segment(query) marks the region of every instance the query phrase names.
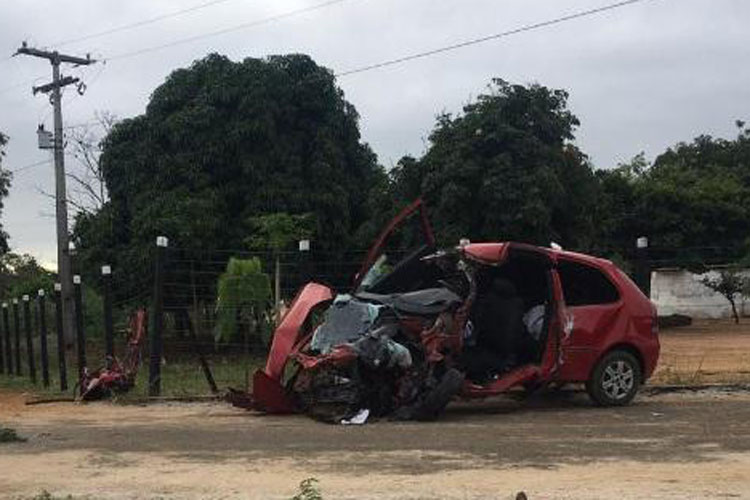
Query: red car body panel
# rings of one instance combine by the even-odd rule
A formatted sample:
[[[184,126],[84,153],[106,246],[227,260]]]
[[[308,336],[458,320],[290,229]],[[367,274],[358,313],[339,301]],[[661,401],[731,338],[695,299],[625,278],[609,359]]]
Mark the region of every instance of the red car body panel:
[[[598,360],[606,353],[617,347],[631,350],[641,362],[643,380],[650,378],[656,367],[660,350],[658,336],[655,330],[656,310],[653,304],[629,278],[610,261],[585,254],[518,243],[473,243],[464,247],[464,252],[479,261],[489,264],[501,264],[506,258],[511,247],[547,255],[556,265],[561,259],[587,265],[604,273],[621,295],[617,302],[610,304],[569,307],[565,305],[558,274],[554,273],[554,295],[559,307],[558,314],[564,310],[572,320],[572,332],[561,334],[561,358],[555,379],[561,382],[583,382],[587,380]],[[546,369],[548,355],[555,350],[554,335],[550,334],[541,377],[546,377],[551,371]],[[558,331],[561,325],[550,325],[551,332]],[[555,320],[564,321],[563,317],[557,314]],[[512,372],[505,377],[513,376]]]
[[[313,282],[305,285],[296,297],[274,333],[271,348],[264,371],[271,379],[280,379],[283,373],[284,368],[294,347],[298,340],[301,328],[313,309],[320,304],[333,299],[333,292],[328,286]]]
[[[274,333],[273,339],[265,368],[256,372],[253,377],[253,403],[256,408],[272,413],[287,413],[293,411],[293,405],[288,399],[282,383],[284,370],[289,359],[306,343],[301,334],[303,326],[314,309],[320,305],[333,299],[333,291],[327,286],[312,282],[304,286],[297,295]]]
[[[485,265],[501,265],[513,251],[530,252],[547,261],[551,275],[551,297],[554,302],[545,349],[539,364],[521,366],[483,385],[466,382],[461,396],[473,398],[497,395],[521,384],[583,382],[589,379],[598,360],[613,349],[627,349],[640,360],[644,381],[654,373],[659,354],[655,307],[630,279],[610,261],[583,254],[513,242],[465,244],[460,249],[465,257]],[[353,354],[344,346],[323,357],[310,357],[301,352],[310,341],[310,335],[304,335],[303,330],[309,316],[316,307],[334,299],[334,290],[317,283],[309,283],[299,292],[275,333],[266,367],[255,375],[253,393],[255,406],[271,412],[284,412],[292,409],[281,384],[287,360],[294,359],[302,366],[308,368],[324,363],[346,360]],[[619,300],[608,304],[570,307],[566,305],[560,277],[556,267],[562,260],[590,266],[603,273],[618,291]],[[354,281],[355,289],[376,259],[387,238],[400,223],[419,209],[426,243],[434,245],[434,236],[427,220],[421,200],[417,200],[401,212],[379,236]],[[406,318],[402,326],[410,330],[422,328],[421,339],[429,357],[438,359],[443,346],[460,350],[462,343],[461,331],[457,328],[437,336],[432,329],[420,325],[418,318]],[[469,311],[463,311],[455,323],[465,322]]]

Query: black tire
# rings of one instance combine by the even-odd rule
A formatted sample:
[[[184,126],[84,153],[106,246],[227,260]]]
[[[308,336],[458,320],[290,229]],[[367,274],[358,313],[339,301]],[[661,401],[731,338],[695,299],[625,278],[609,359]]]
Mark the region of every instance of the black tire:
[[[594,403],[601,406],[623,406],[628,404],[632,401],[639,389],[642,377],[640,364],[634,355],[624,350],[615,350],[605,355],[595,367],[590,378],[586,383],[586,388],[589,396]]]
[[[438,384],[424,399],[417,412],[416,420],[436,420],[449,403],[460,391],[463,386],[465,375],[456,369],[450,368],[443,376]]]

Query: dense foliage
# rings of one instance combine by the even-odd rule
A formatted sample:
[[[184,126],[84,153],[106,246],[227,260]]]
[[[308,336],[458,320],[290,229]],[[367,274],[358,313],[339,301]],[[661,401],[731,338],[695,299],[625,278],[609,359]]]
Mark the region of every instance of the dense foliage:
[[[579,121],[568,107],[568,92],[537,84],[515,85],[496,78],[486,91],[456,115],[440,114],[420,158],[404,157],[387,175],[360,137],[357,112],[336,85],[332,73],[301,54],[235,61],[212,54],[187,68],[176,70],[154,92],[144,114],[116,124],[102,143],[101,170],[110,197],[97,212],[79,214],[74,228],[83,270],[95,270],[105,261],[134,275],[151,276],[154,237],[164,234],[170,238],[170,246],[213,251],[221,249],[291,250],[297,238],[313,239],[312,258],[335,258],[348,251],[363,249],[397,209],[420,196],[424,198],[441,244],[453,244],[464,236],[474,240],[516,240],[548,245],[552,240],[568,248],[616,258],[632,252],[637,236],[648,235],[655,254],[681,264],[726,262],[748,253],[750,229],[750,131],[738,122],[739,135],[731,140],[703,136],[669,149],[650,164],[642,154],[618,168],[596,170],[574,141]],[[193,262],[189,282],[215,291],[217,274],[212,275]],[[151,283],[142,277],[132,284],[147,296]]]
[[[7,196],[9,192],[11,176],[11,173],[3,168],[3,158],[5,154],[4,148],[7,143],[8,139],[1,131],[0,133],[0,217],[2,217],[4,206],[4,200]],[[0,254],[3,254],[9,251],[8,235],[5,231],[1,222],[0,223]]]
[[[578,120],[567,108],[567,92],[536,85],[512,85],[502,80],[494,80],[490,93],[479,96],[476,102],[465,106],[461,116],[441,115],[430,137],[429,149],[421,159],[403,158],[392,173],[396,196],[404,202],[421,194],[427,201],[438,234],[444,243],[453,243],[463,236],[475,240],[516,240],[548,245],[552,239],[574,247],[589,246],[594,232],[593,212],[598,184],[586,157],[571,143]]]
[[[216,338],[223,341],[242,340],[246,349],[263,344],[270,333],[269,322],[266,315],[271,299],[271,287],[269,277],[263,273],[260,260],[256,258],[246,259],[231,258],[227,264],[226,271],[219,277],[217,287],[217,313]]]
[[[19,298],[26,294],[35,297],[40,289],[44,290],[48,295],[53,292],[54,274],[43,268],[32,256],[25,254],[21,255],[10,252],[0,256],[0,294],[4,297],[10,297]]]
[[[332,73],[303,55],[273,56],[266,59],[247,59],[237,63],[218,55],[210,55],[186,69],[175,70],[153,94],[144,115],[118,122],[104,141],[100,165],[111,199],[94,215],[81,215],[76,224],[76,235],[89,257],[114,261],[141,246],[152,244],[156,235],[168,235],[173,245],[206,248],[241,248],[252,229],[252,217],[279,212],[312,214],[318,249],[340,249],[353,242],[351,236],[367,217],[368,187],[383,173],[376,163],[374,153],[360,141],[357,112],[335,85]]]
[[[391,173],[391,196],[403,203],[422,195],[427,200],[438,235],[449,245],[464,236],[474,240],[518,240],[546,245],[553,240],[566,247],[616,258],[631,253],[638,236],[649,236],[654,255],[666,263],[698,268],[707,263],[720,263],[741,258],[750,248],[750,130],[738,121],[739,134],[734,141],[701,136],[690,143],[680,143],[648,163],[643,154],[614,169],[594,170],[585,155],[572,143],[578,120],[567,108],[567,92],[537,85],[519,86],[495,79],[491,91],[465,107],[461,116],[441,115],[430,137],[430,146],[422,158],[403,157]]]
[[[597,172],[602,188],[602,240],[621,247],[640,235],[648,235],[655,249],[671,249],[678,260],[686,263],[705,261],[709,256],[720,262],[747,254],[750,249],[750,131],[739,121],[739,133],[735,140],[718,139],[707,136],[700,136],[690,143],[681,143],[669,149],[649,165],[641,155],[628,164],[613,170]]]

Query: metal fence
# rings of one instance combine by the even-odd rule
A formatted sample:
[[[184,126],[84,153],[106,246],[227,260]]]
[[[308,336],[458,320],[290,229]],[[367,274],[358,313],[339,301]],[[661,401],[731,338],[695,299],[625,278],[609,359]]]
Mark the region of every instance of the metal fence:
[[[230,338],[217,338],[218,319],[224,308],[238,309],[239,304],[218,300],[217,283],[230,258],[259,259],[274,288],[278,269],[279,297],[288,304],[302,284],[311,279],[328,284],[338,291],[347,291],[366,254],[365,250],[338,253],[312,252],[258,252],[169,247],[165,238],[160,238],[152,253],[132,269],[116,269],[102,263],[100,272],[87,271],[88,278],[100,293],[100,297],[86,292],[79,275],[74,278],[75,316],[75,338],[67,344],[62,334],[61,301],[59,286],[50,294],[42,290],[36,295],[5,299],[0,322],[0,376],[8,380],[34,384],[40,389],[52,392],[68,392],[75,388],[86,369],[98,368],[123,355],[130,340],[130,319],[134,311],[146,308],[150,319],[142,350],[144,364],[139,371],[133,394],[144,396],[209,394],[227,387],[246,387],[249,373],[263,362],[270,340],[278,304],[269,299],[260,316],[241,318],[243,331]],[[635,246],[617,253],[612,249],[599,250],[602,256],[618,255],[625,259],[627,268],[644,290],[648,289],[650,269],[674,263],[688,253],[707,263],[725,262],[737,258],[735,250],[709,247],[695,248],[651,248]],[[84,312],[99,319],[84,325]]]

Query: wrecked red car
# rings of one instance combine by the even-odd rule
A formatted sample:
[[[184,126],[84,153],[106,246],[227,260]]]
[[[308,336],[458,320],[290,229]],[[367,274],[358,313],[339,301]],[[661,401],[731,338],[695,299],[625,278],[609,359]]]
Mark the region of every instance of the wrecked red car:
[[[350,293],[341,295],[322,283],[309,283],[300,290],[276,331],[265,368],[254,374],[253,393],[243,404],[269,412],[304,412],[327,422],[360,423],[369,416],[419,420],[436,418],[452,399],[494,396],[519,387],[529,391],[552,384],[584,383],[592,400],[601,405],[625,405],[633,399],[642,383],[654,373],[659,353],[656,308],[621,270],[607,260],[563,250],[510,242],[474,243],[463,241],[454,249],[438,250],[421,200],[406,208],[382,233],[368,255]],[[391,257],[411,241],[410,250],[396,261]],[[407,235],[396,236],[410,223],[418,223]]]

